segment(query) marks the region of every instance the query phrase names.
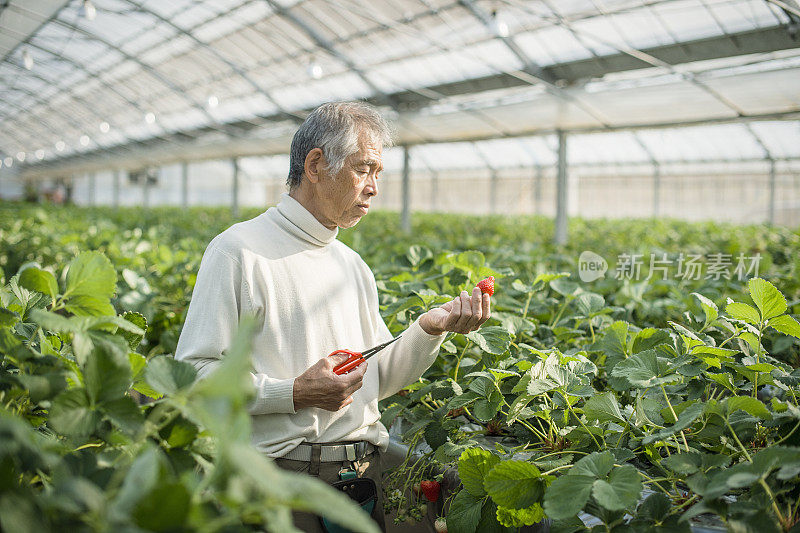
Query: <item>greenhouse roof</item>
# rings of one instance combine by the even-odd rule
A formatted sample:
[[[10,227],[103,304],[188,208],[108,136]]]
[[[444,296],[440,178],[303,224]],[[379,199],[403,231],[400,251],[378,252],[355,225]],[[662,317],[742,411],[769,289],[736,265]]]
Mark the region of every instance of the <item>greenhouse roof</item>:
[[[534,164],[553,164],[555,130],[571,131],[570,163],[640,162],[800,158],[800,9],[794,0],[464,0],[173,0],[7,0],[0,8],[0,95],[0,151],[3,166],[20,165],[31,175],[54,175],[232,156],[285,153],[296,124],[317,104],[336,99],[366,99],[379,106],[397,127],[398,144],[425,144],[430,164],[495,166],[522,156]]]

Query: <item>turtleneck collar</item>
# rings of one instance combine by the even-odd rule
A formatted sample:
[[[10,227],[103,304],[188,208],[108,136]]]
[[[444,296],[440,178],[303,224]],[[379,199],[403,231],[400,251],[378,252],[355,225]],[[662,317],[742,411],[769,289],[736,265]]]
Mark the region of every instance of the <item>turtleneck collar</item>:
[[[338,234],[338,228],[328,229],[317,220],[312,213],[308,211],[305,207],[287,193],[283,193],[279,203],[276,208],[284,228],[297,237],[305,241],[318,246],[324,246],[334,241]]]

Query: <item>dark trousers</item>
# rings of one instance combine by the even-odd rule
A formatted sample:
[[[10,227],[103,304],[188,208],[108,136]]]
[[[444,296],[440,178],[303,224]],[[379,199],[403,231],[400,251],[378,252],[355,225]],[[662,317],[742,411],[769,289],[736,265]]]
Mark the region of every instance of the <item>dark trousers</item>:
[[[383,495],[381,479],[382,470],[381,465],[380,452],[376,449],[373,453],[366,456],[362,459],[352,463],[348,461],[338,462],[324,462],[320,463],[318,478],[325,483],[330,484],[339,480],[338,474],[343,469],[354,467],[359,477],[369,478],[376,482],[378,497],[372,516],[382,531],[385,531],[383,504]],[[310,513],[293,511],[293,519],[295,527],[307,533],[323,533],[322,527],[318,516]],[[310,462],[278,458],[274,461],[279,467],[289,471],[308,474],[309,472]]]

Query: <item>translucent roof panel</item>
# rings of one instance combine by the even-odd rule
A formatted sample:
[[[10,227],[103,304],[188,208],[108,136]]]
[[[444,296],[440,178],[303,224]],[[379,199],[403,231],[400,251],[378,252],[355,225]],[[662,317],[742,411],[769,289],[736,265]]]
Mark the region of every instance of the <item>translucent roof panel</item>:
[[[10,0],[0,19],[1,44],[9,49],[0,65],[0,157],[44,149],[45,164],[55,173],[58,165],[107,162],[134,153],[147,161],[147,150],[172,156],[211,153],[286,151],[286,118],[298,119],[323,101],[367,98],[392,116],[402,143],[450,142],[461,152],[474,141],[494,137],[540,138],[558,129],[573,131],[574,162],[649,159],[634,136],[615,133],[604,141],[593,139],[594,132],[632,127],[663,126],[735,119],[767,121],[800,117],[800,46],[786,31],[789,18],[778,3],[759,0],[567,0],[540,2],[517,0],[332,0],[175,0],[92,0],[97,14],[91,21],[84,13],[81,0],[64,1],[56,11],[46,12],[44,0]],[[704,146],[710,157],[749,156],[765,152],[746,129],[731,127],[732,140]],[[532,158],[519,140],[492,145],[485,153],[494,165],[519,165]],[[662,156],[696,161],[696,143],[675,141]],[[790,154],[793,149],[765,130],[763,144],[776,154]],[[545,160],[552,157],[550,147],[539,155]],[[442,161],[437,151],[430,164]]]

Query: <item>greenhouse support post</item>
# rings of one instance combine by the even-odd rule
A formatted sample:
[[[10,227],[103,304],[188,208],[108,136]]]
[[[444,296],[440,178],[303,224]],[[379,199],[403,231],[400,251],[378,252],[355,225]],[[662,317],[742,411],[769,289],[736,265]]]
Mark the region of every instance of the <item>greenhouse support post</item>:
[[[543,170],[541,166],[536,166],[535,169],[534,181],[533,194],[534,210],[534,214],[539,215],[541,212],[541,191],[543,175]]]
[[[113,207],[115,208],[119,207],[120,199],[121,175],[121,170],[116,169],[113,174],[112,204]]]
[[[660,199],[660,177],[661,179],[660,164],[655,163],[653,167],[653,217],[655,218],[659,217]]]
[[[181,205],[184,209],[188,208],[188,162],[184,160],[181,164]]]
[[[439,187],[439,177],[437,171],[431,171],[431,211],[435,212],[438,206],[437,199],[438,201]]]
[[[88,177],[88,196],[89,196],[88,200],[89,205],[94,206],[96,203],[96,173],[91,173]]]
[[[769,188],[768,222],[771,224],[775,224],[775,212],[776,190],[776,164],[774,159],[770,159]]]
[[[146,169],[141,172],[142,186],[142,191],[143,207],[149,207],[149,183],[148,175],[149,173],[147,169]]]
[[[491,173],[490,188],[490,214],[496,214],[497,210],[497,199],[498,177],[498,173],[496,169],[492,169]]]
[[[410,206],[410,150],[408,144],[403,147],[403,159],[402,182],[402,197],[401,220],[401,228],[406,233],[411,233]]]
[[[555,236],[554,240],[556,245],[563,245],[567,243],[567,211],[568,207],[567,174],[567,134],[562,130],[557,131],[558,141],[557,178],[555,232]]]
[[[232,178],[232,199],[231,210],[233,217],[238,217],[239,215],[239,162],[238,158],[232,158],[232,169],[233,173]]]

